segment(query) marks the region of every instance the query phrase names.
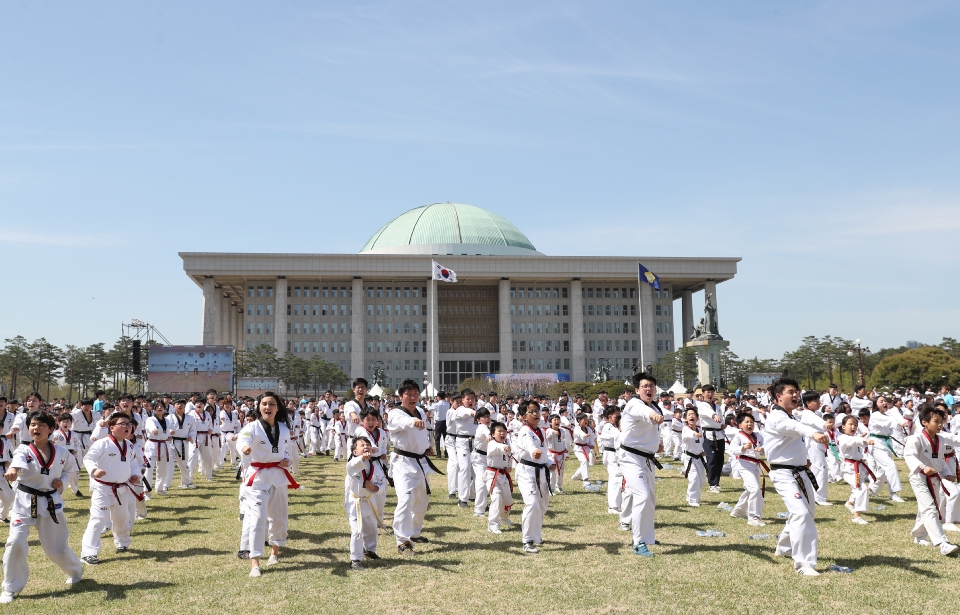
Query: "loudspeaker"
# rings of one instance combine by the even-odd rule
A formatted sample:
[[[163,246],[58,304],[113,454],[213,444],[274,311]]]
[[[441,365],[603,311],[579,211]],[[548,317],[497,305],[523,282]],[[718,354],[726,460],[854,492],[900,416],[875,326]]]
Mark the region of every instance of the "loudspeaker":
[[[134,340],[132,343],[132,369],[134,375],[141,375],[141,340]]]

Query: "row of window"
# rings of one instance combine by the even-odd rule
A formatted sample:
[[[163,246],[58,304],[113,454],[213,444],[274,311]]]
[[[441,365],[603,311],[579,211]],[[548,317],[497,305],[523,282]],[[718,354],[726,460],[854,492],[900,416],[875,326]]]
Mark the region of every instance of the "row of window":
[[[274,304],[259,304],[247,303],[247,316],[273,316]]]
[[[352,304],[331,305],[319,304],[307,305],[309,304],[287,304],[287,316],[328,316],[347,316],[352,314]]]
[[[287,322],[287,333],[294,335],[306,335],[310,334],[317,335],[321,334],[326,335],[344,335],[352,333],[352,325],[344,322],[338,323],[302,323],[302,328],[299,322],[293,323]]]
[[[513,359],[513,368],[514,372],[521,371],[528,371],[549,372],[561,369],[570,370],[570,359],[528,359],[520,358],[522,359]]]
[[[582,307],[582,315],[587,316],[618,316],[622,315],[627,316],[629,307],[629,315],[636,316],[637,312],[637,305],[623,305],[621,310],[621,305],[602,305],[584,304]]]
[[[350,346],[347,342],[307,341],[302,342],[298,341],[287,341],[287,352],[291,352],[298,353],[302,352],[307,353],[337,353],[335,352],[345,353],[350,352]]]
[[[274,323],[272,322],[247,322],[247,334],[252,335],[254,334],[259,335],[272,335]]]
[[[621,340],[584,340],[584,350],[591,352],[608,352],[621,351]],[[638,340],[622,340],[622,351],[638,351]]]
[[[312,289],[308,286],[287,286],[287,297],[344,297],[352,297],[352,289],[345,286],[339,287],[325,287],[313,286]],[[248,296],[253,296],[249,294],[252,287],[248,287]],[[271,294],[267,296],[272,296],[272,287],[269,287]]]
[[[421,359],[406,359],[402,360],[398,359],[394,361],[388,360],[382,361],[384,371],[389,373],[391,371],[421,371]],[[376,362],[372,360],[368,360],[367,369],[368,373],[374,373],[376,366]],[[423,359],[423,369],[427,369],[427,361]]]
[[[401,293],[401,287],[371,287],[366,288],[367,298],[380,298],[385,297],[389,298],[393,297],[400,298],[400,297],[411,298],[427,297],[427,287],[402,287],[402,296]]]
[[[427,305],[409,304],[399,305],[401,304],[367,304],[366,309],[368,316],[414,316],[427,315]]]
[[[628,288],[590,288],[581,288],[581,298],[628,298]],[[629,298],[636,298],[637,288],[629,288]]]
[[[372,335],[376,334],[380,335],[384,334],[388,335],[397,334],[414,334],[427,333],[427,323],[411,323],[407,322],[403,323],[393,323],[391,322],[381,323],[367,322],[367,334]]]
[[[371,341],[367,341],[367,352],[371,353],[375,352],[380,353],[398,353],[403,352],[407,353],[411,352],[418,353],[427,351],[427,342],[424,340],[422,344],[418,339],[413,341],[379,341],[375,342]]]
[[[561,340],[545,340],[512,340],[512,348],[513,352],[528,352],[550,352],[561,351]],[[562,341],[562,352],[569,352],[569,339]]]
[[[621,329],[623,333],[637,333],[637,323],[622,323],[616,322],[612,323],[608,322],[605,323],[601,322],[583,322],[583,331],[585,334],[602,333],[621,333]]]
[[[525,288],[521,287],[510,287],[510,298],[568,298],[568,287],[556,287],[552,288],[534,287]]]
[[[255,286],[248,286],[247,293],[247,297],[253,298],[254,297],[274,297],[274,286]]]
[[[569,323],[561,323],[557,322],[551,323],[522,323],[513,322],[511,325],[511,333],[517,335],[519,327],[519,334],[534,333],[540,334],[559,333],[569,334]]]
[[[545,305],[541,304],[535,305],[534,304],[524,305],[511,304],[511,315],[515,316],[518,315],[522,316],[526,314],[531,316],[535,315],[540,316],[545,315],[568,316],[568,305]]]

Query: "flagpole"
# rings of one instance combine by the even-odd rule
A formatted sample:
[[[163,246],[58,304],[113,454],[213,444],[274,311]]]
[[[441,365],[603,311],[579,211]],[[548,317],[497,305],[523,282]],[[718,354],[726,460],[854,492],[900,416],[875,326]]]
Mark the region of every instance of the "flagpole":
[[[637,290],[639,322],[639,334],[640,356],[640,372],[646,372],[646,366],[644,362],[644,337],[643,333],[644,329],[643,324],[642,287],[643,282],[642,282],[640,274],[640,260],[637,261],[638,285]]]

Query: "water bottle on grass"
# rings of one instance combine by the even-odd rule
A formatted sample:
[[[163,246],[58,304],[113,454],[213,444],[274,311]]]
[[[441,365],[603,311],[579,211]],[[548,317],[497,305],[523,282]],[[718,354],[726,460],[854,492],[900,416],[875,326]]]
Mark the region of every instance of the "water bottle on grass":
[[[752,540],[767,540],[771,538],[770,534],[766,534],[764,533],[762,534],[757,534],[751,535],[748,537]]]
[[[718,530],[712,529],[704,531],[697,531],[697,537],[724,537],[727,535],[723,532]]]
[[[852,573],[852,569],[848,567],[840,566],[835,564],[830,566],[828,570],[829,572],[846,573]]]
[[[778,512],[777,515],[776,515],[778,519],[788,519],[789,517],[789,513],[787,512]]]
[[[722,502],[717,506],[718,512],[730,512],[733,508],[728,504],[724,502]]]

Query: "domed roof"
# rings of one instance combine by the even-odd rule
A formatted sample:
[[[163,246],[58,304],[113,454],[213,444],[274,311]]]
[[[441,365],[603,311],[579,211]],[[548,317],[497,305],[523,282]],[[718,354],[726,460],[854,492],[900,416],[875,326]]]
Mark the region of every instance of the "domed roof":
[[[378,230],[362,248],[361,253],[415,254],[524,255],[534,255],[539,254],[527,237],[506,219],[490,211],[467,204],[449,203],[437,203],[412,209],[398,216]]]

